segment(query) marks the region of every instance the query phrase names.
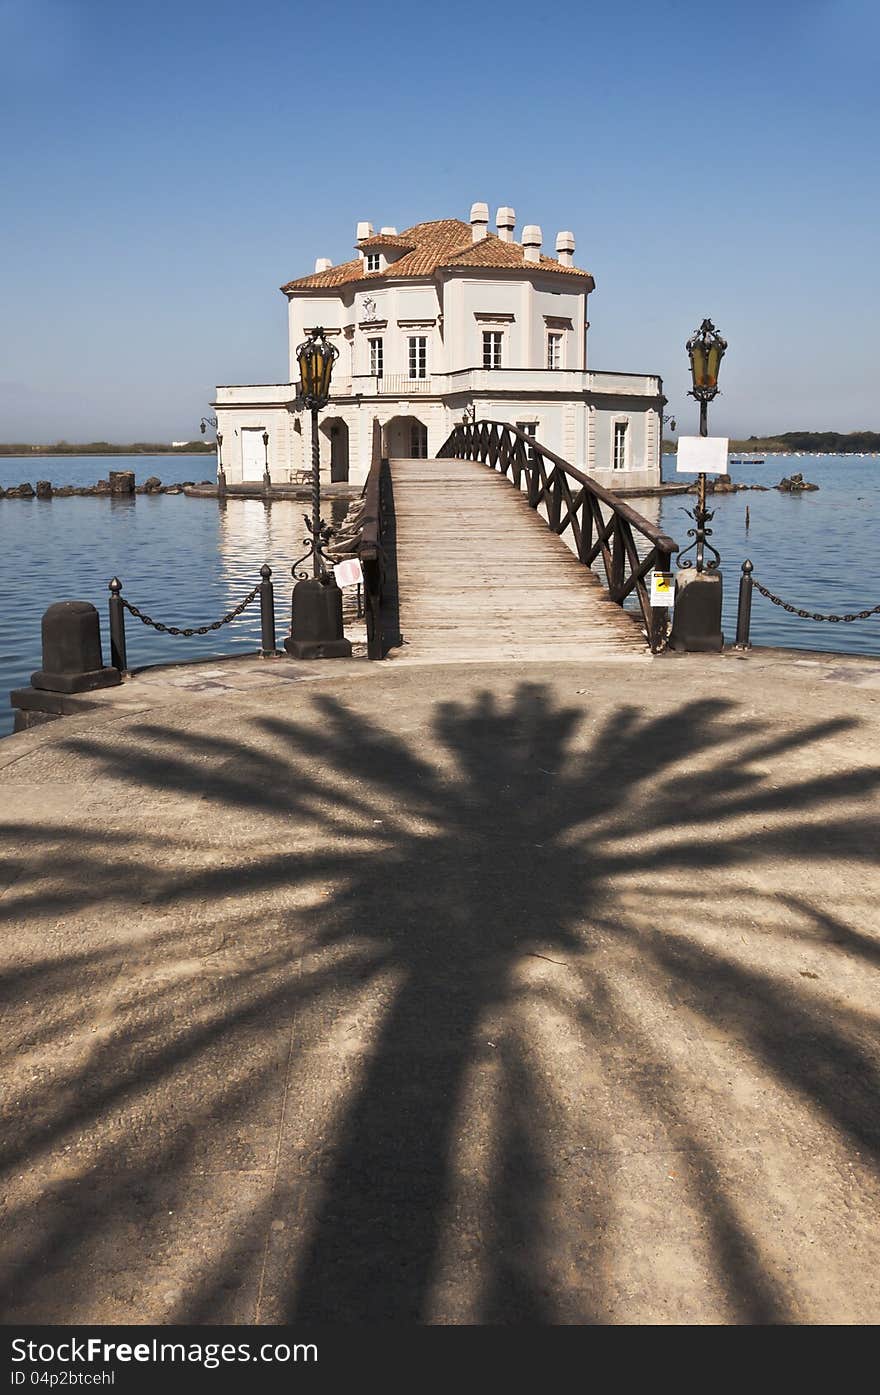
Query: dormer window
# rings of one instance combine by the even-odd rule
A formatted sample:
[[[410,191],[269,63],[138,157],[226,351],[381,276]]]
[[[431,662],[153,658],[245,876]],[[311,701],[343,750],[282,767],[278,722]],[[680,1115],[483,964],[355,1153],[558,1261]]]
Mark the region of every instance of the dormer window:
[[[376,272],[380,270],[381,258],[380,254],[376,252],[367,252],[365,255],[365,267],[366,273]]]

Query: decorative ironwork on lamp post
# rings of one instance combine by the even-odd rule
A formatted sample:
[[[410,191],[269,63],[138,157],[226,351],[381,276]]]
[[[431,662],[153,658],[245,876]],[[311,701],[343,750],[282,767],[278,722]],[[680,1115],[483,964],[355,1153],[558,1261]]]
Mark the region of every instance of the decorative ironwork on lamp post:
[[[304,516],[309,536],[303,540],[308,550],[294,564],[292,571],[295,578],[306,579],[309,571],[300,569],[311,555],[313,576],[321,579],[328,573],[328,561],[325,551],[333,531],[321,517],[320,480],[320,451],[318,425],[318,411],[327,404],[334,363],[340,351],[328,340],[322,327],[316,327],[296,352],[300,375],[300,396],[303,403],[310,411],[312,440],[312,505],[311,518]]]
[[[705,318],[700,327],[687,342],[686,347],[689,358],[693,385],[689,394],[700,402],[700,437],[708,436],[708,403],[719,394],[718,379],[720,364],[727,347],[727,341],[720,336],[711,320]],[[694,510],[684,510],[695,522],[697,528],[688,530],[688,535],[695,539],[678,558],[678,568],[687,568],[695,564],[684,553],[695,547],[695,562],[697,572],[716,569],[720,563],[720,554],[714,546],[706,541],[713,530],[706,525],[714,518],[714,512],[706,509],[706,473],[698,473],[698,497]],[[704,561],[705,548],[714,555],[714,560]]]
[[[304,541],[307,551],[291,568],[295,583],[292,599],[291,636],[283,643],[287,652],[297,659],[321,659],[352,656],[352,644],[344,635],[342,596],[325,550],[333,531],[321,517],[318,412],[328,401],[333,365],[340,352],[328,340],[322,328],[316,328],[297,350],[300,378],[300,401],[311,413],[312,435],[312,513],[305,520],[309,535]],[[302,566],[310,555],[312,559],[312,578]]]

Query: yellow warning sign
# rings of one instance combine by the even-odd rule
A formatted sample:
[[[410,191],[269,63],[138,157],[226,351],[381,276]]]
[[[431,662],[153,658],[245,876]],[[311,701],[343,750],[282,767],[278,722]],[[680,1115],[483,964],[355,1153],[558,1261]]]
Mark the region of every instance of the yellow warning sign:
[[[666,606],[671,607],[674,603],[674,573],[653,571],[651,575],[651,586],[650,601],[652,606]]]

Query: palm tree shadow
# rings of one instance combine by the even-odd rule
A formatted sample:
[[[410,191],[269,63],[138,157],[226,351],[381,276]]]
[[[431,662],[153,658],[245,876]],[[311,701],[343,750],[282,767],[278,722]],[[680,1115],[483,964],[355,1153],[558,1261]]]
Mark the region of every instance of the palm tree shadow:
[[[263,1318],[327,1321],[430,1321],[453,1215],[472,1219],[478,1276],[469,1312],[491,1322],[565,1321],[565,1303],[547,1276],[544,1217],[554,1164],[528,1036],[515,1026],[528,961],[549,960],[582,976],[584,997],[602,998],[601,949],[628,937],[618,880],[747,867],[756,847],[739,820],[750,805],[786,815],[763,831],[763,851],[830,851],[827,833],[814,814],[877,789],[878,771],[865,768],[768,785],[762,767],[787,741],[738,716],[731,702],[694,702],[656,718],[622,706],[592,730],[584,707],[560,706],[546,686],[523,683],[506,702],[485,691],[466,702],[436,704],[425,744],[324,694],[315,698],[313,718],[255,720],[252,741],[142,727],[143,746],[79,737],[66,743],[116,779],[184,794],[197,776],[198,797],[214,807],[311,827],[314,845],[169,875],[137,867],[155,905],[215,905],[258,889],[283,903],[293,887],[319,881],[331,894],[307,915],[285,910],[279,942],[231,977],[227,1026],[296,1008],[293,1067],[365,985],[385,974],[394,987],[378,1002],[377,1025],[361,1057],[359,1081],[338,1122],[303,1163],[280,1167],[273,1197],[252,1216],[241,1250],[246,1253],[285,1207],[296,1232],[304,1186],[310,1194],[304,1243],[268,1270]],[[762,1062],[869,1149],[875,1148],[866,1056],[842,1024],[811,1032],[821,1057],[844,1062],[831,1080],[816,1061],[797,1075],[772,1026],[781,1001],[756,972],[748,982],[753,1047]],[[722,994],[725,1013],[737,1016],[740,980],[731,966],[674,938],[648,940],[644,956],[681,984],[708,1023]],[[747,1255],[728,1277],[746,1311],[762,1260],[736,1226],[719,1178],[703,1195],[718,1234],[719,1263]],[[177,1319],[213,1321],[231,1252],[220,1244]],[[205,1030],[184,1034],[150,1060],[157,1081],[196,1057],[225,1029],[221,1012]],[[91,1121],[139,1086],[136,1063],[113,1076],[114,1039],[106,1045],[107,1081],[82,1091]],[[15,1165],[71,1121],[75,1082],[64,1080],[63,1107],[39,1121]],[[610,1193],[599,1185],[579,1218],[594,1238],[591,1256],[598,1276]],[[609,993],[590,1031],[597,1056],[630,1027]],[[871,830],[839,818],[840,856],[871,857]],[[785,1033],[811,1030],[811,1003],[794,997],[786,1006]],[[157,994],[156,1009],[171,1032],[181,997],[174,987]],[[789,738],[803,748],[840,728],[815,722]],[[218,1079],[205,1118],[233,1105],[233,1089]],[[601,1278],[579,1308],[580,1320],[602,1317]],[[187,1150],[179,1138],[163,1159],[168,1169],[184,1169]],[[762,1312],[782,1318],[786,1308],[769,1283]],[[81,909],[97,891],[70,891],[68,910]],[[693,798],[685,805],[677,795],[685,763]],[[598,1149],[604,1140],[584,1124],[582,1137]],[[50,908],[63,914],[65,892],[55,890]],[[475,1091],[488,1102],[484,1115],[472,1110]],[[649,1057],[654,1045],[643,1032],[637,1050]]]

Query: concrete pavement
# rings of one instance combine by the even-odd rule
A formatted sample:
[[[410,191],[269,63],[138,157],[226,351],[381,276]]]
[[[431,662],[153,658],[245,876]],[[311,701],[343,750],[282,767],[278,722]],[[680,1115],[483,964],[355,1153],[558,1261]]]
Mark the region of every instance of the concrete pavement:
[[[880,1116],[878,1112],[878,824],[880,661],[755,651],[747,656],[634,657],[592,664],[265,663],[243,659],[147,674],[97,699],[93,709],[0,742],[3,1109],[0,1268],[3,1322],[267,1322],[308,1319],[461,1323],[856,1323],[880,1319]]]

